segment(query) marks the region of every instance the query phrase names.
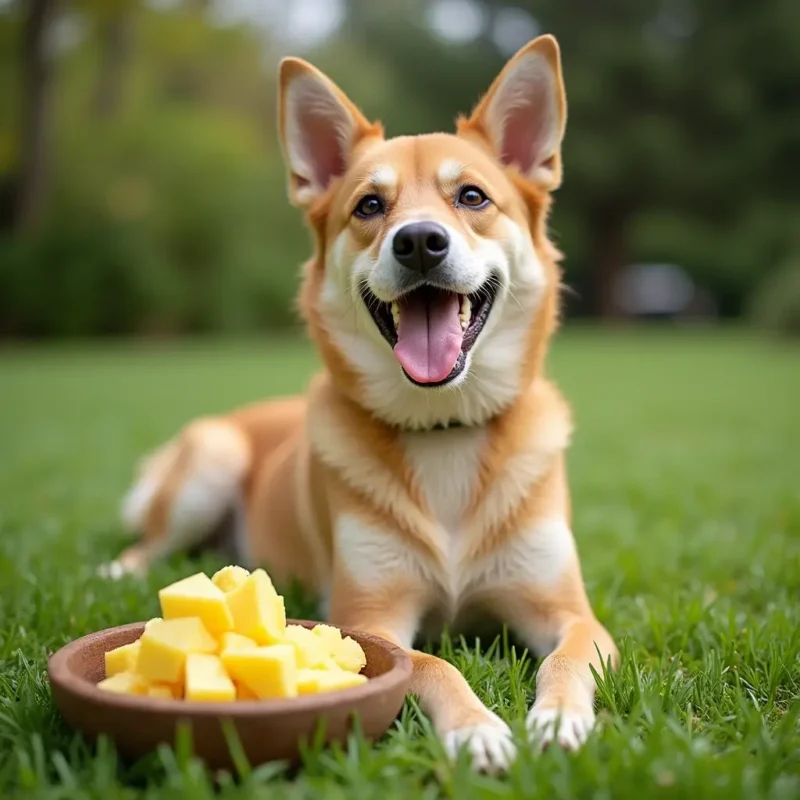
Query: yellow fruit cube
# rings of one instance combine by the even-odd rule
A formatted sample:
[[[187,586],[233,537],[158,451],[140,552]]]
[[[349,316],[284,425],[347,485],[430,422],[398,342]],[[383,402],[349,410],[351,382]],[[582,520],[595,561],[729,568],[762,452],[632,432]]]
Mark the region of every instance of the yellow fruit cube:
[[[327,670],[322,673],[318,680],[318,692],[322,693],[340,690],[360,685],[367,682],[367,677],[363,675],[343,670]]]
[[[169,684],[153,684],[148,687],[146,694],[150,697],[161,699],[178,699],[182,696],[179,688]]]
[[[296,652],[293,646],[284,644],[239,651],[226,651],[222,656],[223,663],[228,673],[234,680],[248,688],[260,699],[269,698],[292,697],[297,696],[297,673]]]
[[[331,649],[336,646],[336,644],[342,640],[341,631],[336,627],[324,624],[318,624],[313,629],[313,633],[323,641]]]
[[[260,645],[276,644],[281,641],[286,627],[285,611],[283,598],[277,594],[271,581],[264,570],[259,569],[255,571],[237,588],[224,595],[233,618],[233,627],[236,632],[254,640]]]
[[[306,668],[298,669],[297,678],[297,683],[298,695],[316,694],[319,690],[319,682],[320,676],[326,674],[326,670],[322,669]]]
[[[134,669],[140,646],[139,640],[119,647],[105,653],[105,672],[106,678],[125,672],[132,672]]]
[[[207,702],[222,701],[233,701],[236,697],[235,687],[224,667],[220,658],[214,655],[192,653],[187,656],[186,664],[185,695],[186,700]]]
[[[247,570],[238,566],[226,566],[215,573],[211,579],[213,583],[225,593],[229,592],[244,583],[251,573]]]
[[[285,630],[283,641],[293,645],[296,650],[298,668],[316,668],[325,666],[329,656],[329,651],[324,641],[310,630],[298,625],[288,625]]]
[[[209,632],[216,636],[233,629],[233,620],[225,600],[226,594],[203,573],[198,573],[170,585],[160,591],[159,595],[163,616],[165,620],[189,617],[200,617]]]
[[[364,684],[367,680],[366,676],[360,675],[334,667],[333,669],[304,669],[298,670],[297,684],[299,695],[315,694],[329,692]]]
[[[128,695],[145,695],[148,689],[147,682],[138,675],[131,672],[120,672],[99,682],[96,688],[112,693]]]
[[[254,649],[258,646],[255,641],[245,636],[232,632],[225,632],[219,639],[219,649],[220,653],[230,650]]]
[[[341,669],[355,673],[359,673],[366,664],[366,656],[360,644],[348,635],[337,642],[331,648],[331,654],[334,661]]]
[[[145,631],[155,623],[163,621],[161,617],[155,617],[157,618],[152,618],[152,619],[145,623]]]
[[[155,623],[143,633],[135,668],[137,674],[152,682],[182,683],[184,676],[186,659],[189,653],[216,653],[218,644],[205,627],[200,619],[196,617],[178,619],[168,619]]]
[[[245,685],[240,683],[236,683],[236,695],[238,700],[243,701],[247,700],[249,701],[258,700],[257,695],[253,692]]]

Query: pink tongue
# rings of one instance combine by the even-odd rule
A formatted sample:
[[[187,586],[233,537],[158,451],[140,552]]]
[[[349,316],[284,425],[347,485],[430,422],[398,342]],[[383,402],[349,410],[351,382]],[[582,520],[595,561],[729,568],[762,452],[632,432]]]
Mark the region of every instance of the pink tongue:
[[[394,348],[394,353],[407,374],[418,383],[438,383],[449,376],[460,354],[464,334],[458,317],[460,308],[460,296],[452,293],[436,292],[432,294],[416,292],[400,301],[400,318],[398,328],[398,341]]]

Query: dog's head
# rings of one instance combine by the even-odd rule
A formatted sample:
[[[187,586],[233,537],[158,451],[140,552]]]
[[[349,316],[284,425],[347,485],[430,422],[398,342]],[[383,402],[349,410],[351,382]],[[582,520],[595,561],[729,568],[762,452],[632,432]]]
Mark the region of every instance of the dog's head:
[[[393,424],[419,429],[456,420],[477,425],[506,407],[535,379],[556,320],[559,277],[556,251],[545,236],[550,194],[561,178],[560,146],[565,126],[566,107],[557,41],[545,35],[528,44],[511,59],[469,118],[459,119],[456,133],[384,138],[381,126],[370,122],[325,75],[301,60],[285,59],[280,70],[280,134],[290,174],[290,198],[305,210],[317,244],[316,255],[307,265],[300,305],[327,365],[341,389],[367,409]]]

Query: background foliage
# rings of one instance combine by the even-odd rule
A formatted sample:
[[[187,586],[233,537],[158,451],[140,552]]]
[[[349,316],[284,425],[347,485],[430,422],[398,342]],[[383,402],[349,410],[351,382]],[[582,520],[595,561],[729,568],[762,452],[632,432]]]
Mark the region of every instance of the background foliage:
[[[469,109],[514,49],[538,32],[553,32],[561,41],[569,103],[565,182],[558,194],[552,229],[566,259],[570,313],[619,316],[614,287],[622,269],[637,262],[675,263],[687,271],[702,294],[705,308],[731,317],[758,306],[758,319],[796,318],[798,302],[780,288],[782,266],[800,260],[800,107],[795,100],[800,67],[800,18],[794,0],[387,0],[208,2],[195,0],[6,0],[0,3],[0,335],[25,336],[187,332],[279,328],[291,325],[299,262],[308,254],[300,217],[286,202],[283,166],[275,133],[275,68],[282,54],[299,53],[327,71],[370,116],[384,120],[390,134],[450,129],[457,113]],[[31,83],[30,22],[39,6],[48,13],[41,44],[47,69],[39,84]],[[44,145],[38,150],[25,114],[37,89],[42,92]],[[25,202],[32,169],[42,186]]]

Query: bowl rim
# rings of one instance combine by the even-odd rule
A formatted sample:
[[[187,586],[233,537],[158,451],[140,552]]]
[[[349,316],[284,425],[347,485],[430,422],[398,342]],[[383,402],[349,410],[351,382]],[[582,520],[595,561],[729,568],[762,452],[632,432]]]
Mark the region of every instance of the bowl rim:
[[[147,696],[114,694],[98,689],[97,685],[73,672],[69,666],[71,659],[95,641],[103,639],[114,633],[138,630],[144,632],[145,622],[136,622],[112,627],[85,635],[63,646],[49,657],[47,670],[51,686],[70,693],[93,705],[110,706],[139,711],[149,710],[153,712],[201,718],[274,716],[313,711],[320,712],[346,705],[354,705],[365,699],[377,697],[406,683],[406,691],[411,678],[412,660],[404,649],[385,639],[373,634],[337,626],[344,636],[373,642],[390,656],[391,666],[389,670],[361,685],[325,693],[286,698],[205,702],[170,698],[155,698]],[[289,619],[287,623],[308,627],[324,623],[316,621]]]

